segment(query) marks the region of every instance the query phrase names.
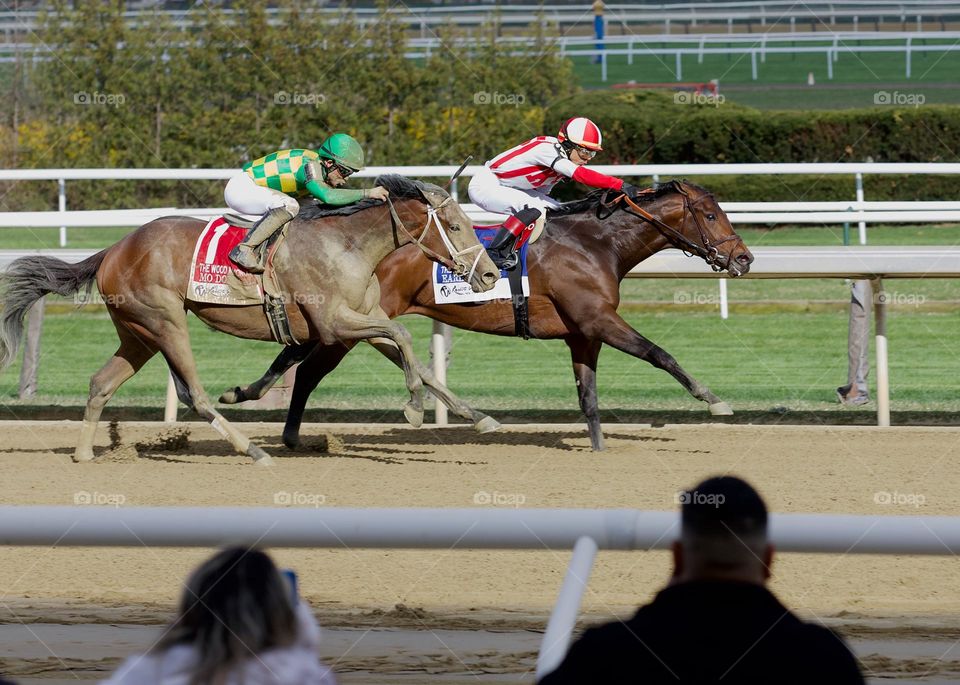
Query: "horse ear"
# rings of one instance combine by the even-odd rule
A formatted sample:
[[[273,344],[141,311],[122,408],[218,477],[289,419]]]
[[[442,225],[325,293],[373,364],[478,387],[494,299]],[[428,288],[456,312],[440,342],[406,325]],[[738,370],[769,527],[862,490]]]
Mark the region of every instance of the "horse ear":
[[[431,207],[437,207],[450,196],[440,188],[435,186],[433,187],[422,185],[418,185],[418,189],[421,196],[426,204]]]

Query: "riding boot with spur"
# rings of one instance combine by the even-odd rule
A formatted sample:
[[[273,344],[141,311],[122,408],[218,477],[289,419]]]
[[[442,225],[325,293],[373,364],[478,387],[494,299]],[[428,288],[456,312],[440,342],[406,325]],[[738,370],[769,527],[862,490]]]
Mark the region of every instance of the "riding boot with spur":
[[[260,273],[264,272],[264,266],[257,253],[256,248],[267,240],[277,231],[295,217],[284,206],[271,209],[249,229],[243,241],[231,251],[229,257],[234,263],[252,273]]]
[[[519,258],[517,251],[518,243],[522,245],[521,239],[524,233],[542,214],[538,209],[524,208],[507,219],[495,235],[487,249],[488,254],[496,266],[501,269],[511,270],[517,265]]]

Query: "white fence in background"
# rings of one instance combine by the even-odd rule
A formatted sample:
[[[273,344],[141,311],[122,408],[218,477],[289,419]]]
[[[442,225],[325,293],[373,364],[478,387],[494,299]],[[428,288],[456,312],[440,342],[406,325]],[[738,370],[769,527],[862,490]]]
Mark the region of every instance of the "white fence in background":
[[[699,25],[726,24],[731,32],[735,24],[751,30],[753,25],[795,31],[798,23],[829,31],[838,23],[872,22],[877,28],[885,24],[905,26],[909,23],[938,22],[943,29],[946,22],[960,20],[960,3],[955,0],[852,0],[797,2],[786,0],[745,2],[645,3],[610,3],[606,5],[605,22],[609,30],[618,30],[627,33],[636,30],[653,30],[660,25],[666,34],[676,25],[686,32],[696,32]],[[527,4],[498,4],[496,8],[502,26],[514,29],[539,24],[555,24],[565,34],[577,29],[590,30],[594,19],[589,2],[538,5],[532,2]],[[472,28],[491,22],[492,2],[484,4],[443,7],[413,7],[403,4],[391,8],[391,13],[399,20],[425,37],[446,23],[466,28]],[[15,35],[40,29],[39,12],[34,10],[7,11],[0,12],[0,31],[9,43]],[[193,10],[162,10],[163,14],[176,29],[185,30],[202,27],[204,13]],[[342,10],[337,3],[316,7],[301,2],[299,13],[317,12],[335,20]],[[376,19],[376,8],[350,8],[354,20],[362,26]],[[127,25],[136,26],[151,13],[129,9],[124,14]],[[266,11],[270,24],[281,25],[288,21],[283,12],[269,7]],[[222,15],[228,23],[232,20],[233,11],[226,9]]]
[[[541,644],[536,671],[539,678],[557,667],[566,653],[598,550],[650,551],[668,549],[680,532],[679,515],[672,511],[562,509],[344,508],[0,506],[0,546],[19,545],[54,547],[85,546],[168,547],[219,547],[227,545],[253,545],[264,548],[385,549],[440,549],[445,551],[479,549],[574,550]],[[896,554],[956,556],[960,553],[960,517],[809,514],[770,514],[769,537],[778,552],[849,554]]]

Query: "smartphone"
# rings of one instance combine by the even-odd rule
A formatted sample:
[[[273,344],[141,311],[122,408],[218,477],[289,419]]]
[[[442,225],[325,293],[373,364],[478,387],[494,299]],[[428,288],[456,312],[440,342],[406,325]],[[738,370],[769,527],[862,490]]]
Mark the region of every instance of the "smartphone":
[[[299,600],[298,593],[298,582],[297,575],[292,569],[282,569],[281,573],[287,581],[289,586],[291,605],[296,606]]]

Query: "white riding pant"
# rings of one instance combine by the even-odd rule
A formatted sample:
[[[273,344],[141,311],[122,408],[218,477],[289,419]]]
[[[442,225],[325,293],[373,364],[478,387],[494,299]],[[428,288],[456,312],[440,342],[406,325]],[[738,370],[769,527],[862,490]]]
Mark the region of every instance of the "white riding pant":
[[[471,201],[486,211],[512,215],[516,212],[526,207],[539,209],[545,217],[547,209],[557,208],[561,204],[543,192],[532,188],[528,190],[513,188],[502,185],[496,175],[489,168],[485,167],[473,177],[468,187],[468,194]]]
[[[242,214],[262,216],[272,209],[282,207],[286,209],[295,217],[299,210],[299,202],[291,196],[276,190],[259,185],[245,172],[241,172],[231,177],[224,190],[224,199],[229,208]]]

